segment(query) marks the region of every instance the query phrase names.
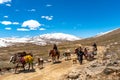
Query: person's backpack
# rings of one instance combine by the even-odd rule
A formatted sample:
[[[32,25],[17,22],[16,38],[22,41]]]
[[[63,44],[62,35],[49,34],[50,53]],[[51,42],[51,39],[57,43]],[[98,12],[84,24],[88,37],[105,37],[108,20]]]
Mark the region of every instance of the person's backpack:
[[[78,56],[82,56],[83,54],[83,52],[82,51],[78,51]]]

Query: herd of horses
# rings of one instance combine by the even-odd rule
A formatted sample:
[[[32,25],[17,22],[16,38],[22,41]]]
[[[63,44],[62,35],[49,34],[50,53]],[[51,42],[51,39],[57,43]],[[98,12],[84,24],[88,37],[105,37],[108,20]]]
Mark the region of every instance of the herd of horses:
[[[13,62],[11,63],[15,64],[15,74],[17,72],[20,65],[22,65],[20,66],[24,69],[22,70],[26,70],[26,64],[28,67],[27,68],[28,70],[33,69],[34,69],[33,65],[33,61],[34,61],[32,53],[20,52],[17,53],[12,56],[11,55],[10,62]],[[59,61],[60,57],[60,51],[57,50],[57,51],[53,49],[54,50],[50,50],[49,54],[49,58],[50,56],[52,58],[52,62],[55,63]],[[65,60],[67,60],[71,59],[71,54],[77,54],[76,55],[77,56],[76,61],[74,58],[73,61],[74,64],[74,60],[76,62],[77,59],[80,63],[82,59],[78,59],[79,55],[77,55],[78,51],[80,51],[77,49],[79,48],[75,49],[74,53],[73,53],[69,50],[65,51],[63,54],[63,55],[65,58]],[[92,60],[93,59],[95,54],[97,53],[97,49],[93,47],[92,51],[89,52],[88,50],[88,52],[84,51],[83,50],[83,54],[86,60]],[[42,68],[43,66],[44,61],[43,58],[39,58],[38,59],[37,58],[38,62],[39,67],[41,64]]]

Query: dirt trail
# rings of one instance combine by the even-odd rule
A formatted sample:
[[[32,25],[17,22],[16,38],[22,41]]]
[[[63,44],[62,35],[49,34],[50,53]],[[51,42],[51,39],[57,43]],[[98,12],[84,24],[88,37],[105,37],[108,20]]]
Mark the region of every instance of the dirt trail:
[[[66,61],[64,59],[60,60],[63,62],[56,64],[48,63],[43,66],[46,66],[42,69],[41,70],[37,68],[36,67],[35,72],[22,73],[18,74],[14,74],[4,75],[0,76],[0,80],[59,80],[62,75],[67,73],[73,69],[78,68],[76,67],[81,67],[82,69],[82,66],[83,66],[87,63],[90,62],[85,60],[83,61],[83,65],[78,65],[80,64],[79,63],[75,64],[72,64],[72,60]],[[99,46],[98,48],[99,52],[98,50],[98,55],[96,57],[97,59],[102,58],[103,54],[104,53],[102,53],[105,48],[103,46]]]

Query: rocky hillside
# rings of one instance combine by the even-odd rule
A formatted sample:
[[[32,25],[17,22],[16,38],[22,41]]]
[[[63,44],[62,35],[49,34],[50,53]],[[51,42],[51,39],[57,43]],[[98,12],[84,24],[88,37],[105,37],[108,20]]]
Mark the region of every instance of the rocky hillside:
[[[120,49],[119,51],[120,45],[120,29],[117,29],[106,33],[99,36],[86,39],[78,41],[73,42],[76,43],[81,43],[83,45],[92,45],[93,42],[95,42],[99,45],[105,46],[104,47],[102,54],[98,53],[99,54],[100,54],[97,58],[97,59],[93,61],[88,64],[84,65],[83,68],[80,68],[78,67],[73,70],[67,74],[64,75],[64,78],[60,79],[63,80],[120,80]]]

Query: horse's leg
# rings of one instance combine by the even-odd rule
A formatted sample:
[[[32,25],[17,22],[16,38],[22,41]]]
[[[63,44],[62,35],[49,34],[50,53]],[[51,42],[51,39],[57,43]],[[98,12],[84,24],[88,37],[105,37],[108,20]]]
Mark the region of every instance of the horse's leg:
[[[58,54],[57,60],[59,61],[60,55]]]
[[[32,69],[34,69],[33,66],[33,62],[31,63]]]
[[[53,61],[55,64],[56,60],[56,56],[54,56],[54,61]]]
[[[58,61],[56,59],[56,55],[54,58],[54,62]]]
[[[67,60],[67,56],[65,56],[65,62]]]
[[[52,56],[52,61],[54,64],[54,56]]]
[[[30,70],[30,63],[28,63],[29,67],[28,66],[28,70]]]
[[[68,54],[66,52],[66,60],[68,60]]]
[[[19,65],[19,63],[17,63],[15,67],[15,74]]]
[[[24,71],[25,71],[25,64],[23,62],[22,66]]]
[[[71,60],[71,52],[69,55],[69,59]]]

